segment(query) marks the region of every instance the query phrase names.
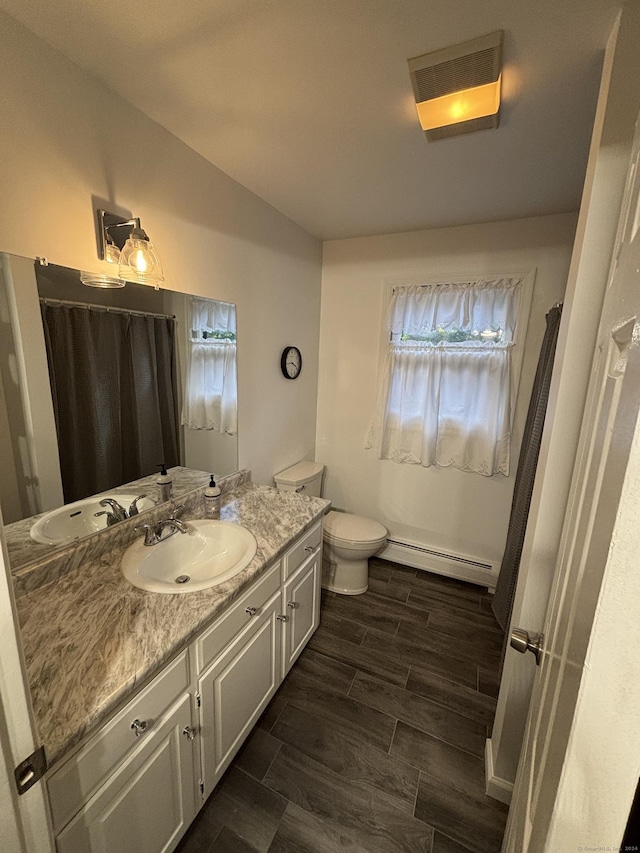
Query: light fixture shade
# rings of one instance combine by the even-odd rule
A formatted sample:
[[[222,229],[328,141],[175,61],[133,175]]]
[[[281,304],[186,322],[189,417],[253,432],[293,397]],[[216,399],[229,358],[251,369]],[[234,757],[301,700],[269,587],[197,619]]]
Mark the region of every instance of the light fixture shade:
[[[81,271],[80,276],[81,283],[87,286],[99,288],[121,288],[125,287],[125,281],[117,276],[118,266],[120,258],[120,251],[113,241],[108,233],[105,237],[104,256],[104,263],[100,264],[102,268],[100,272],[85,271]]]
[[[133,228],[120,253],[119,266],[119,277],[126,281],[156,286],[164,281],[162,266],[155,250],[144,231],[139,228]]]
[[[495,31],[484,36],[410,59],[408,64],[418,115],[422,128],[430,141],[498,127],[500,111],[503,31]]]
[[[427,131],[459,123],[496,115],[500,108],[501,74],[496,81],[464,90],[459,91],[416,104],[419,119],[423,130]]]
[[[87,286],[99,288],[121,288],[125,287],[125,281],[119,278],[102,273],[97,273],[89,271],[81,271],[80,276],[81,283]]]

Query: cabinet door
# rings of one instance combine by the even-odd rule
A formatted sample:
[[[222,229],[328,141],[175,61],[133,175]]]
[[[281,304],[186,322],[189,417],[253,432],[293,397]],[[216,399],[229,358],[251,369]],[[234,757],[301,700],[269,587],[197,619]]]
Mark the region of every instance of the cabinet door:
[[[138,853],[168,853],[173,850],[195,815],[194,745],[182,731],[191,725],[191,697],[186,693],[167,715],[158,727],[147,734],[137,750],[124,762],[57,837],[58,853],[114,853],[118,851],[134,851]]]
[[[284,603],[284,612],[287,618],[285,625],[285,638],[283,646],[283,678],[288,671],[318,626],[320,613],[321,552],[318,552],[305,563],[300,568],[285,584],[283,589]]]
[[[204,798],[208,797],[215,785],[277,689],[282,679],[280,668],[281,625],[277,618],[280,613],[281,594],[278,590],[237,639],[214,662],[199,680],[201,733],[202,776],[204,783]]]

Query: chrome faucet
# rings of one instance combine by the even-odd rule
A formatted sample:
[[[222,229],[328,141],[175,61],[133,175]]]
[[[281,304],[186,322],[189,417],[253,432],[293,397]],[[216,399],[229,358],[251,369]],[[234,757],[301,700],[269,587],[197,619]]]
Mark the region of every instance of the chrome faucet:
[[[146,496],[146,494],[142,494],[135,499],[130,506],[128,511],[116,500],[112,498],[106,498],[100,501],[100,506],[109,507],[109,509],[94,513],[94,517],[98,517],[103,515],[107,515],[107,527],[127,519],[139,513],[137,502]]]
[[[176,516],[184,509],[184,505],[177,506],[169,518],[160,520],[155,525],[147,524],[140,525],[133,528],[138,532],[144,532],[145,536],[144,541],[144,546],[153,546],[166,539],[178,532],[185,534],[190,530],[188,526]],[[170,532],[164,533],[168,528]]]

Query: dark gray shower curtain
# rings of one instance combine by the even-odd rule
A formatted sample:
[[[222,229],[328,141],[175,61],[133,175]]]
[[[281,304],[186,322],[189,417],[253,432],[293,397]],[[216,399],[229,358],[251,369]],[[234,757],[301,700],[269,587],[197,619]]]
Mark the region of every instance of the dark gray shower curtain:
[[[42,302],[41,307],[58,440],[65,503],[71,502],[153,473],[163,460],[169,467],[179,463],[175,358],[175,322],[174,318]]]
[[[506,545],[492,605],[493,612],[504,632],[509,628],[527,522],[543,430],[562,308],[559,304],[551,309],[546,316],[546,327],[527,416],[515,483]]]

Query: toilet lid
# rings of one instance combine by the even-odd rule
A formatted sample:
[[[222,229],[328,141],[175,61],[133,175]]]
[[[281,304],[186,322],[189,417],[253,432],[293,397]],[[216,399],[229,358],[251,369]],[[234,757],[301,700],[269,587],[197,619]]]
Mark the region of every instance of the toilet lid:
[[[371,519],[353,514],[331,511],[326,515],[324,526],[325,533],[333,539],[346,542],[361,543],[374,542],[387,537],[387,529],[381,524]]]

